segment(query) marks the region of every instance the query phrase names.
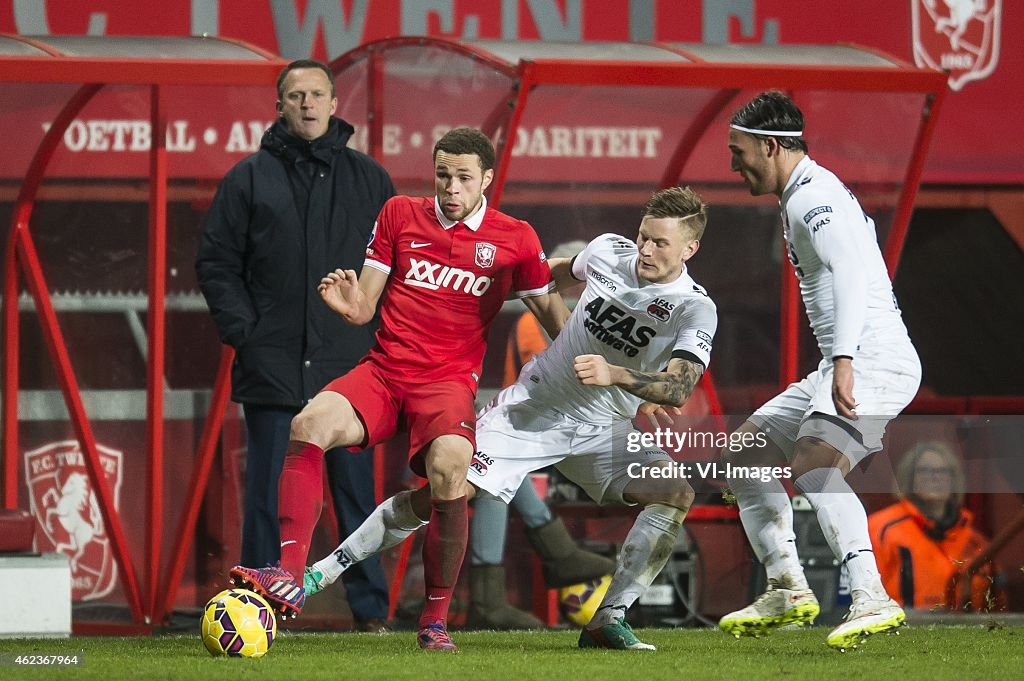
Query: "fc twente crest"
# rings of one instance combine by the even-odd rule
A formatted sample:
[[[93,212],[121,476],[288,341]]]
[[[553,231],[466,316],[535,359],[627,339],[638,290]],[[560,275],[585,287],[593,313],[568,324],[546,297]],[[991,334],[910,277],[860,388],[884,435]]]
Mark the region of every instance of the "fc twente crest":
[[[1002,0],[911,0],[912,7],[913,50],[916,66],[945,70],[950,73],[949,87],[956,92],[970,81],[984,79],[992,73],[998,62],[1000,44]]]
[[[110,593],[116,584],[117,568],[96,497],[85,466],[84,456],[77,441],[70,440],[51,443],[25,453],[25,467],[31,511],[39,524],[34,543],[37,551],[62,552],[69,556],[72,575],[72,596],[74,601],[99,599]],[[97,444],[102,470],[112,494],[115,508],[119,507],[119,496],[122,474],[122,452]]]
[[[493,244],[486,242],[476,242],[475,262],[478,267],[485,268],[489,268],[493,266],[496,252],[496,248]]]

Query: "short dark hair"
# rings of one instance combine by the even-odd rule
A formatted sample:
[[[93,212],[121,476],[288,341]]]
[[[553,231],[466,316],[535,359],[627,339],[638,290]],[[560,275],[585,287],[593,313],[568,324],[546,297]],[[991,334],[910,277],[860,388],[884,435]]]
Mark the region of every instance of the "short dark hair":
[[[280,73],[277,80],[277,94],[279,99],[283,98],[284,94],[284,83],[287,76],[291,71],[299,69],[319,69],[325,73],[330,84],[331,97],[335,97],[335,92],[334,75],[327,65],[319,61],[311,59],[301,59],[289,63]]]
[[[788,96],[778,90],[770,90],[759,94],[734,114],[729,123],[756,130],[775,131],[804,131],[804,118],[802,112]],[[806,153],[809,149],[804,137],[774,136],[781,148],[801,150]]]
[[[454,155],[473,154],[477,155],[482,171],[486,171],[493,168],[495,163],[495,151],[490,139],[479,130],[474,128],[464,127],[452,129],[438,140],[433,149],[433,157],[436,161],[437,152],[442,151]]]
[[[688,187],[670,187],[654,193],[644,205],[642,217],[663,218],[676,218],[681,221],[681,225],[689,231],[692,239],[701,240],[707,223],[706,205],[698,194]]]

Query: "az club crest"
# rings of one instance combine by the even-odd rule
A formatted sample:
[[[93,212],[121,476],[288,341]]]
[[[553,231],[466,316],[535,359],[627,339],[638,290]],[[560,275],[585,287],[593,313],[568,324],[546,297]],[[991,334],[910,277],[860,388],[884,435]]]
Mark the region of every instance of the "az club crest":
[[[917,66],[949,71],[949,87],[956,92],[970,81],[984,79],[992,73],[998,61],[1000,44],[1002,0],[912,0],[913,57]]]
[[[648,305],[647,310],[646,309],[648,315],[660,321],[665,322],[669,320],[670,316],[670,311],[656,302]]]
[[[76,602],[102,598],[113,590],[117,577],[117,568],[96,497],[87,473],[83,454],[76,439],[48,444],[24,454],[26,479],[29,488],[30,508],[39,526],[34,543],[36,551],[63,552],[69,556],[72,575],[72,597]],[[102,469],[112,493],[115,508],[119,507],[119,497],[122,475],[122,452],[97,444]]]
[[[490,465],[494,463],[493,457],[477,452],[473,457],[470,466],[471,470],[481,477],[486,476]]]
[[[489,268],[493,266],[496,252],[496,248],[493,244],[486,242],[476,242],[475,261],[476,265],[482,268]]]

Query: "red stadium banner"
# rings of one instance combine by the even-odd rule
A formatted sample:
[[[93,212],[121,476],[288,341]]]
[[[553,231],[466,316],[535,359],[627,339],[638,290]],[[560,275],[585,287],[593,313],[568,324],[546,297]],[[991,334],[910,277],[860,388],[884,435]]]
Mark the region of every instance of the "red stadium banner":
[[[246,0],[170,0],[143,8],[134,0],[0,0],[0,31],[30,35],[169,35],[210,34],[244,40],[289,58],[315,57],[328,61],[364,42],[392,35],[427,35],[482,39],[589,41],[621,40],[707,43],[828,44],[844,41],[878,49],[919,66],[949,69],[952,92],[944,107],[925,172],[924,181],[980,184],[1024,182],[1024,164],[1010,139],[1015,139],[1024,119],[1017,107],[1006,104],[1024,99],[1024,81],[1017,76],[1024,68],[1024,42],[1014,38],[1022,25],[1020,4],[997,0],[841,0],[825,3],[795,3],[784,0],[606,0],[597,4],[570,0],[300,0],[255,4]],[[169,143],[178,148],[177,156],[213,154],[212,160],[194,162],[215,169],[244,154],[227,142],[249,134],[249,126],[273,115],[263,96],[221,118],[213,119],[217,101],[203,101],[202,114],[173,122]],[[68,147],[82,146],[80,153],[117,155],[115,161],[75,168],[69,172],[102,175],[124,163],[122,151],[142,146],[147,130],[134,116],[114,118],[98,114],[73,126]],[[641,129],[625,144],[642,155],[653,150],[657,132]],[[620,133],[610,130],[602,139],[613,139]],[[540,137],[525,143],[543,144]]]

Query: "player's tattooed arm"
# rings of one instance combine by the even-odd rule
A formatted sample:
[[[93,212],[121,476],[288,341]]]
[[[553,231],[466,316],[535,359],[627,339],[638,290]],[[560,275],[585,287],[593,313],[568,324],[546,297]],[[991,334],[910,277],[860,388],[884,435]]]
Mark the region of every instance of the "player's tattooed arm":
[[[688,400],[701,377],[704,369],[700,364],[689,360],[676,358],[671,360],[666,370],[662,372],[644,372],[627,368],[621,368],[627,378],[617,384],[623,389],[647,401],[665,405],[682,406]]]
[[[592,385],[617,386],[649,402],[663,405],[682,406],[689,398],[705,369],[699,363],[679,358],[671,359],[665,371],[645,372],[610,364],[601,355],[583,355],[576,358],[575,363],[576,374],[582,383]]]

